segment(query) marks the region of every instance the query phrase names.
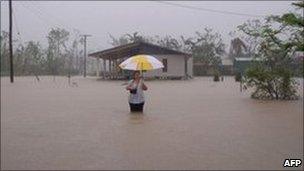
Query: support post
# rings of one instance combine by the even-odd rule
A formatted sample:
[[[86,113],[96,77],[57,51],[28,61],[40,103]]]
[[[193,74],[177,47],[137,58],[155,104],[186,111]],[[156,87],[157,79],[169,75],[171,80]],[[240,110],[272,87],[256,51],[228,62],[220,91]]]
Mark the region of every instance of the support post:
[[[10,61],[10,82],[13,83],[14,81],[14,76],[13,61],[13,52],[12,37],[12,30],[13,26],[12,17],[12,0],[9,0],[9,53],[10,59],[9,57]]]
[[[184,70],[185,68],[185,79],[189,78],[188,77],[188,57],[185,57],[184,61],[185,59],[185,63],[184,68],[185,66]]]
[[[107,60],[103,59],[103,77],[105,80],[106,76],[106,61]]]
[[[118,78],[118,64],[117,59],[114,60],[115,64],[114,62],[115,66],[114,65],[115,72],[115,77]]]
[[[111,59],[108,60],[108,64],[109,68],[108,66],[109,70],[110,75],[111,73],[112,68],[111,65]]]
[[[86,59],[86,51],[87,41],[87,37],[90,37],[92,35],[88,35],[86,34],[81,36],[85,37],[84,38],[84,77],[86,77],[86,62],[87,64]]]
[[[96,76],[99,77],[100,67],[99,68],[100,64],[100,60],[98,56],[96,59],[97,66],[96,67]]]

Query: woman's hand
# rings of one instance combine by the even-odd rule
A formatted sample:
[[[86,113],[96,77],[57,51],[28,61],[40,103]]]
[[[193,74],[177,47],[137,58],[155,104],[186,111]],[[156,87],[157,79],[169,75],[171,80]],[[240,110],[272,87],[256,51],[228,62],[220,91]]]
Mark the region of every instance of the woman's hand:
[[[126,89],[127,90],[131,90],[131,86],[127,86]]]
[[[128,84],[126,87],[126,90],[131,90],[132,88],[132,84]]]
[[[132,86],[134,82],[134,79],[131,83],[130,82],[126,88],[127,91],[128,89],[128,91],[133,89]]]
[[[149,88],[145,85],[143,77],[141,77],[142,86],[142,90],[147,90]]]
[[[143,82],[142,84],[142,88],[143,90],[147,90],[148,88]]]

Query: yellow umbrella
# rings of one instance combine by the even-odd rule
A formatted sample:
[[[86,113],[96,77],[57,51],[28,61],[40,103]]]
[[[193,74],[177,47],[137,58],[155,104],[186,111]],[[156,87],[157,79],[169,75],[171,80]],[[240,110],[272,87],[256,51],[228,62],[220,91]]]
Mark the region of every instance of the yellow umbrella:
[[[132,70],[140,70],[138,71],[146,70],[150,70],[163,68],[165,66],[159,60],[154,57],[150,55],[146,55],[142,54],[140,55],[136,55],[129,58],[122,62],[119,66],[120,67],[123,69]]]

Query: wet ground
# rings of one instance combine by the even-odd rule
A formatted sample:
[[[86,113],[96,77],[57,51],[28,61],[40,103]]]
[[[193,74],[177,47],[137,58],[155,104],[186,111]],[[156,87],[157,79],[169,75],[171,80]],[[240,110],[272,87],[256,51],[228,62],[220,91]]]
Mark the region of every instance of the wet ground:
[[[1,169],[128,169],[245,169],[287,169],[282,167],[285,158],[303,158],[303,96],[297,101],[258,101],[249,98],[250,92],[239,92],[239,83],[234,82],[233,77],[227,77],[224,82],[214,83],[210,77],[198,78],[188,81],[146,81],[149,89],[146,93],[146,102],[144,114],[130,114],[127,101],[128,92],[124,90],[123,81],[97,81],[93,78],[72,77],[72,82],[77,82],[78,86],[69,87],[66,77],[57,77],[53,83],[53,77],[42,77],[40,82],[36,81],[34,77],[15,77],[15,84],[10,84],[7,77],[1,79]],[[303,78],[299,92],[303,95]]]

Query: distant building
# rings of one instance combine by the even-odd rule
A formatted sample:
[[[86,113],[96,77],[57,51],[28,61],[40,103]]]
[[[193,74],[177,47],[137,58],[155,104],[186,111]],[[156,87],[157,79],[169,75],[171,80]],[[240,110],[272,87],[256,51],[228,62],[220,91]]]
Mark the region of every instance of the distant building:
[[[209,65],[201,62],[194,62],[193,71],[194,69],[194,76],[204,76],[213,75],[215,71],[215,67],[213,65]],[[233,75],[233,62],[227,55],[223,55],[222,57],[221,55],[221,62],[219,65],[218,69],[221,75]]]
[[[261,61],[261,59],[260,58],[246,57],[238,57],[233,59],[233,65],[234,73],[239,73],[244,74],[249,67],[251,66],[254,61]],[[293,60],[291,62],[290,67],[293,72],[296,76],[303,76],[304,74],[303,66],[304,64],[304,53],[299,51],[297,53],[296,51],[292,57]]]
[[[190,54],[174,50],[163,47],[149,43],[143,42],[136,42],[116,47],[93,53],[88,55],[97,59],[97,66],[96,75],[98,76],[100,75],[104,78],[111,78],[113,79],[130,77],[130,71],[122,70],[120,69],[119,64],[126,59],[132,56],[140,54],[146,54],[151,55],[155,57],[164,64],[165,68],[149,71],[144,74],[146,78],[155,78],[159,77],[176,78],[187,78],[193,76],[193,62],[192,55]],[[104,60],[103,61],[103,70],[100,70],[100,59]]]
[[[233,65],[233,61],[232,59],[227,56],[229,55],[224,55],[223,57],[222,55],[221,62],[221,73],[224,75],[233,75],[234,73]]]
[[[234,58],[233,63],[234,73],[239,73],[243,74],[247,71],[245,70],[248,69],[254,61],[258,61],[260,60],[259,58],[247,57],[236,57],[238,58]]]

